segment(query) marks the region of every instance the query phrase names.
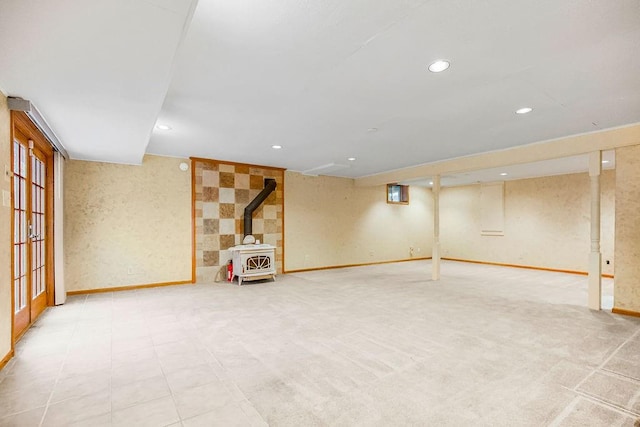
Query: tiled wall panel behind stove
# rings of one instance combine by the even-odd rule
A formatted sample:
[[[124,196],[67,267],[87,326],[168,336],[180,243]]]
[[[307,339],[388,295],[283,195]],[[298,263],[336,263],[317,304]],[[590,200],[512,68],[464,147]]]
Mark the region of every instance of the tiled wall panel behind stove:
[[[253,214],[253,236],[262,243],[270,244],[276,247],[276,268],[278,273],[282,273],[283,261],[283,217],[284,201],[283,196],[284,170],[258,166],[226,163],[212,160],[193,159],[192,163],[195,173],[194,192],[195,204],[196,279],[198,283],[213,282],[221,268],[230,258],[229,247],[242,243],[243,235],[243,221],[244,209],[259,193],[264,187],[264,178],[272,178],[276,180],[277,188]]]

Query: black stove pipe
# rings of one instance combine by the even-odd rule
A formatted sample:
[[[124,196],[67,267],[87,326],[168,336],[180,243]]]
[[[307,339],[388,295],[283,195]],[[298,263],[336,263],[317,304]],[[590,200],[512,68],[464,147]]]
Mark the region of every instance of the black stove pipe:
[[[264,187],[262,191],[245,207],[244,212],[244,236],[252,234],[252,217],[253,213],[276,188],[276,180],[271,178],[266,178],[264,181]]]

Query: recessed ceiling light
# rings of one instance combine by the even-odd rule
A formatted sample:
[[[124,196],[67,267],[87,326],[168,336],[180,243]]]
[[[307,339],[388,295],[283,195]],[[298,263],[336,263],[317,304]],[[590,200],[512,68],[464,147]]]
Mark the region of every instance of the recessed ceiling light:
[[[349,161],[354,161],[357,159],[354,157],[350,157],[346,159]]]
[[[532,111],[533,109],[529,107],[524,107],[517,110],[516,109],[516,114],[526,114]]]
[[[502,176],[506,176],[509,174],[504,172],[499,174]]]
[[[378,130],[378,128],[373,127],[368,129],[367,128],[367,132],[377,132]]]
[[[435,61],[429,65],[428,69],[432,72],[437,73],[444,71],[449,68],[450,64],[448,61],[444,60],[437,60]]]
[[[433,181],[431,181],[430,180],[429,185],[433,185]]]
[[[276,150],[278,150],[282,148],[282,146],[280,145],[272,145],[272,148]]]
[[[159,124],[155,126],[157,129],[165,131],[173,129],[171,127],[171,126],[164,124]]]
[[[606,164],[610,162],[607,160],[602,160],[602,164]]]

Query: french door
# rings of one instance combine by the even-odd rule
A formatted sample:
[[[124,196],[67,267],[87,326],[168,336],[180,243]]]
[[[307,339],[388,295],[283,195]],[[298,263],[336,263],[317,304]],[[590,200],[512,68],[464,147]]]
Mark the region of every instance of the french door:
[[[51,251],[52,229],[51,225],[52,150],[40,133],[22,113],[13,113],[12,120],[12,156],[13,188],[12,206],[14,228],[13,233],[13,304],[14,310],[13,337],[18,337],[24,333],[29,325],[38,317],[51,302],[53,297]]]

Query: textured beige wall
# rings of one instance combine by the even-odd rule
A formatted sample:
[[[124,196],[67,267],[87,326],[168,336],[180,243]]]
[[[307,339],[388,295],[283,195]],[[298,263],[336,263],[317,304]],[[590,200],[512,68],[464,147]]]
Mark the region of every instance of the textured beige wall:
[[[65,255],[65,278],[67,291],[94,289],[155,283],[191,280],[191,199],[190,172],[180,171],[179,166],[183,159],[154,156],[145,156],[143,164],[139,166],[80,161],[68,161],[65,165],[64,211],[65,217],[64,241]]]
[[[431,256],[433,219],[432,212],[432,198],[429,190],[417,187],[410,187],[410,205],[395,205],[386,203],[386,186],[356,187],[353,179],[330,177],[312,177],[293,172],[285,172],[285,270],[292,270],[405,259],[410,258],[410,247],[414,247],[414,257]]]
[[[633,146],[616,149],[616,220],[615,251],[617,263],[615,271],[614,298],[614,307],[634,311],[640,313],[640,145]]]
[[[5,167],[10,168],[11,163],[10,124],[10,115],[7,104],[7,99],[0,91],[0,214],[0,361],[10,352],[11,346],[11,318],[12,320],[11,300],[11,211],[10,207],[4,206],[2,202],[2,192],[11,192],[11,183],[10,178],[4,175]]]
[[[441,234],[442,256],[454,258],[587,272],[590,247],[590,190],[588,173],[510,181],[505,182],[505,219],[504,236],[480,236],[480,185],[475,185],[442,189],[441,196]],[[601,227],[601,246],[603,257],[603,274],[613,274],[614,261],[613,253],[615,187],[615,171],[604,171],[601,180]],[[606,265],[604,260],[610,260],[612,264]]]

